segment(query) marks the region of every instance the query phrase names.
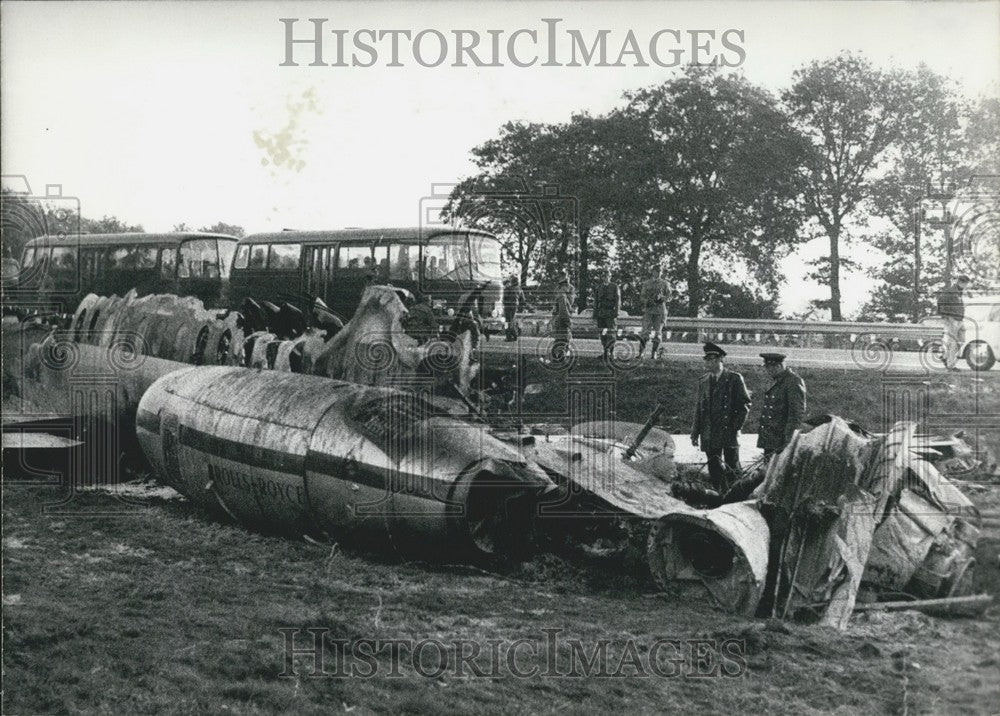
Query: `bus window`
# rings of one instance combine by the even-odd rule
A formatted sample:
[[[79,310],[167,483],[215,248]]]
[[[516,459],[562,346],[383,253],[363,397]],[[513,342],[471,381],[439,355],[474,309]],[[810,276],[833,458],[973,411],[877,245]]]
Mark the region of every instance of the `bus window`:
[[[247,268],[249,256],[249,246],[244,244],[239,246],[236,252],[233,268],[236,269],[243,269]]]
[[[376,246],[374,250],[374,259],[371,265],[376,271],[376,275],[380,281],[387,281],[389,276],[389,246]]]
[[[251,247],[250,251],[249,268],[252,269],[265,269],[268,246],[264,244],[256,244]]]
[[[300,265],[301,244],[274,244],[270,246],[268,262],[268,269],[272,270],[293,269],[298,269]]]
[[[81,274],[85,279],[94,280],[99,274],[99,269],[98,264],[99,252],[103,249],[97,248],[81,249],[80,258]]]
[[[156,263],[157,251],[156,247],[148,246],[134,246],[132,247],[122,247],[114,249],[110,252],[110,263],[109,268],[123,270],[149,269],[155,267]]]
[[[173,278],[176,272],[176,248],[166,247],[160,250],[160,276],[167,278]]]
[[[503,279],[501,273],[500,244],[494,237],[470,235],[469,239],[472,259],[471,264],[473,281],[492,281],[499,282]]]
[[[389,247],[389,276],[390,280],[404,281],[410,281],[414,280],[412,266],[416,258],[416,246],[406,245],[394,245]],[[414,261],[411,264],[411,250]]]
[[[51,262],[51,269],[61,271],[75,271],[77,263],[77,251],[75,247],[56,247],[52,249]]]
[[[464,236],[448,237],[444,242],[437,238],[424,246],[424,260],[425,278],[430,279],[449,278],[453,279],[460,278],[468,279],[468,276],[456,276],[457,260],[466,252]]]
[[[39,272],[44,274],[47,270],[51,251],[51,246],[42,244],[36,248],[35,259],[35,263]]]
[[[324,256],[327,252],[323,251],[324,247],[316,246],[310,247],[312,254],[312,273],[315,275],[321,275],[324,268]]]
[[[182,243],[180,249],[180,258],[178,275],[185,278],[219,278],[219,259],[216,239],[193,239]]]
[[[350,246],[342,244],[339,249],[337,265],[339,269],[362,270],[371,270],[374,263],[369,245],[358,245]]]
[[[218,239],[219,261],[219,267],[220,275],[224,276],[228,276],[232,262],[233,256],[236,249],[237,241]]]
[[[22,255],[21,268],[22,270],[34,264],[36,248],[35,246],[30,246],[25,248]]]

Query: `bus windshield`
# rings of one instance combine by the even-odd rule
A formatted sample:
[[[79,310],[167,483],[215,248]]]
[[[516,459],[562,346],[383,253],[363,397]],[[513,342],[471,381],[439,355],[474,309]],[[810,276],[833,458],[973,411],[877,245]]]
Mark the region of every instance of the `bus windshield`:
[[[219,255],[216,239],[195,239],[184,241],[180,247],[180,258],[178,268],[178,278],[220,278]]]
[[[232,261],[237,245],[237,241],[220,239],[218,241],[220,274],[224,277],[228,277],[232,265]]]
[[[423,267],[425,279],[447,279],[459,281],[477,281],[492,280],[497,281],[501,280],[499,243],[492,237],[456,233],[431,238],[424,247]]]

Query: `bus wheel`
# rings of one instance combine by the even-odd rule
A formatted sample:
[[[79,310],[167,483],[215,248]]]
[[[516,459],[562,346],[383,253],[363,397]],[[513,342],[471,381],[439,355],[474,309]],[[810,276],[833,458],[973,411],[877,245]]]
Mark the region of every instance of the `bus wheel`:
[[[965,358],[967,363],[970,368],[975,371],[986,371],[993,367],[996,361],[994,354],[990,346],[984,341],[974,341],[966,347]]]

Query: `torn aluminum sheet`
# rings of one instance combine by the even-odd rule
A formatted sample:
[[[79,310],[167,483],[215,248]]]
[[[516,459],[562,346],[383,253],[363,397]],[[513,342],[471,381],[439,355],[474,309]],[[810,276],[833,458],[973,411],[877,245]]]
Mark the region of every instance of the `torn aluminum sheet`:
[[[695,510],[671,495],[668,483],[675,477],[674,442],[670,434],[655,428],[650,429],[630,460],[625,457],[646,425],[598,420],[573,426],[568,433],[525,441],[523,454],[543,467],[568,492],[556,493],[565,498],[556,504],[539,504],[542,521],[568,517],[554,526],[579,539],[615,536],[613,529],[585,531],[580,528],[584,516],[597,523],[617,513],[628,525],[616,534],[621,545],[610,553],[621,555],[631,541],[641,538],[638,548],[655,583],[666,592],[687,599],[705,600],[718,608],[745,616],[755,614],[765,583],[769,542],[769,528],[754,502],[725,505],[713,510]],[[603,504],[603,510],[585,511],[596,500]]]
[[[403,320],[408,312],[400,298],[398,290],[390,286],[366,286],[359,306],[352,317],[336,335],[308,360],[313,374],[366,385],[388,385],[404,383],[421,375],[433,378],[439,395],[454,390],[466,397],[479,367],[473,360],[473,348],[470,332],[467,328],[456,334],[447,334],[421,345],[404,331]]]
[[[673,440],[662,430],[652,430],[631,460],[624,460],[624,453],[643,426],[635,423],[619,423],[600,421],[573,426],[568,433],[521,440],[522,455],[544,467],[556,480],[597,497],[621,513],[645,519],[655,519],[675,511],[689,509],[684,503],[671,495],[666,483],[673,477],[672,452]]]
[[[624,452],[619,452],[624,444],[627,448],[635,443],[645,426],[631,422],[609,420],[587,422],[576,424],[571,431],[580,436],[612,441],[617,444],[615,450],[629,466],[638,471],[655,477],[666,482],[673,480],[676,475],[675,455],[676,445],[673,436],[660,429],[652,426],[636,449],[635,455],[626,458]]]

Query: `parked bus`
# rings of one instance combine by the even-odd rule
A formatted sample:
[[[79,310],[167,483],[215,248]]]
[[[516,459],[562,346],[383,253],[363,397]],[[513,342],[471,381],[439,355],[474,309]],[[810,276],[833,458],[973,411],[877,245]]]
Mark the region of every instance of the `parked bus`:
[[[473,289],[483,288],[478,307],[481,316],[495,321],[503,314],[500,305],[502,288],[499,241],[492,235],[478,230],[450,229],[391,228],[387,229],[350,229],[331,231],[286,231],[251,235],[239,243],[230,277],[230,295],[233,306],[237,308],[246,297],[270,302],[295,301],[306,295],[318,297],[344,319],[350,318],[359,303],[361,295],[367,283],[386,283],[415,292],[431,295],[436,308],[446,313],[449,308],[456,308]]]
[[[42,236],[28,242],[23,250],[18,278],[14,286],[5,292],[5,303],[9,306],[25,303],[58,305],[63,313],[72,312],[87,293],[123,295],[133,288],[141,295],[153,293],[169,293],[200,298],[207,308],[226,307],[229,270],[238,239],[229,235],[185,232],[161,234],[130,233],[114,234],[85,234],[77,236]]]

